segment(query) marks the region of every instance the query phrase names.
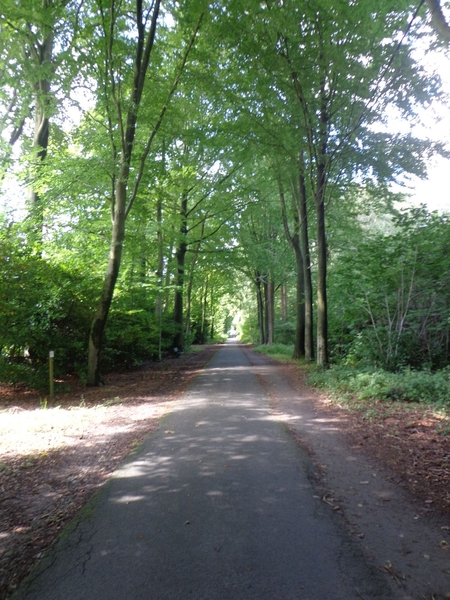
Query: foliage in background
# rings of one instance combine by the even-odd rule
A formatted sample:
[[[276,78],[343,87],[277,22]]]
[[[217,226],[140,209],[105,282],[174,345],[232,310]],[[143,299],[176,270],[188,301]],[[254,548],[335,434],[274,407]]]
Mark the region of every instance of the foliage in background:
[[[440,369],[448,365],[450,348],[450,236],[449,217],[426,213],[426,209],[413,209],[399,214],[393,221],[394,233],[372,235],[367,229],[361,229],[361,237],[354,245],[335,255],[330,272],[330,295],[333,307],[330,320],[331,338],[335,361],[349,365],[362,363],[393,371],[409,366],[415,369]]]
[[[11,225],[3,227],[0,239],[0,354],[0,379],[7,382],[33,384],[44,379],[50,350],[55,352],[55,376],[75,370],[86,360],[87,332],[94,299],[92,288],[95,279],[75,267],[51,262],[34,253],[26,243],[26,237],[21,228]]]
[[[180,81],[166,107],[177,69],[205,6],[204,2],[164,2],[139,114],[131,99],[135,42],[131,17],[137,6],[151,11],[152,3],[113,2],[111,14],[92,2],[27,3],[6,3],[0,19],[0,63],[5,84],[0,92],[0,167],[7,196],[8,177],[24,182],[39,198],[39,206],[24,205],[25,219],[18,225],[5,218],[0,224],[0,380],[36,385],[44,377],[49,349],[54,350],[57,375],[75,370],[85,375],[88,331],[108,260],[114,195],[126,179],[136,184],[112,308],[104,339],[104,369],[129,368],[171,351],[176,339],[184,338],[184,345],[222,339],[234,324],[242,340],[258,344],[262,336],[255,293],[263,288],[274,321],[264,330],[276,353],[290,349],[296,334],[296,264],[286,237],[280,211],[279,182],[293,199],[301,177],[305,178],[313,287],[318,288],[320,238],[315,203],[326,206],[326,244],[329,344],[331,362],[350,367],[404,374],[407,368],[440,373],[450,359],[450,219],[418,210],[396,214],[388,185],[403,171],[423,174],[425,156],[435,149],[432,142],[393,133],[384,103],[389,101],[412,120],[421,106],[439,97],[439,80],[413,61],[409,46],[424,20],[419,12],[411,22],[410,3],[389,1],[373,7],[359,0],[349,8],[348,3],[284,2],[272,6],[253,0],[246,3],[209,3]],[[129,113],[129,127],[136,125],[134,159],[126,160],[124,113]],[[40,113],[50,122],[48,145],[40,147],[33,133]],[[26,60],[49,33],[50,61]],[[102,29],[116,9],[117,37],[104,44],[114,27]],[[294,232],[297,216],[288,202],[288,225]],[[182,315],[175,319],[175,295],[182,296]],[[165,118],[151,135],[163,108]],[[320,170],[323,183],[314,179]]]

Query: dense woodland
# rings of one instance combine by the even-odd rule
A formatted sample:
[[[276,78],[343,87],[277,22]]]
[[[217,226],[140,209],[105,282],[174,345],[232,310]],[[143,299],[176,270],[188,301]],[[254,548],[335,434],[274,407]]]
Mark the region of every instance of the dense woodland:
[[[38,387],[46,384],[48,350],[54,351],[57,377],[75,372],[90,385],[99,385],[108,371],[131,367],[185,350],[192,344],[224,339],[233,327],[243,341],[266,345],[283,344],[293,348],[293,357],[319,365],[386,372],[425,371],[448,378],[450,359],[450,216],[428,212],[425,206],[407,209],[393,186],[411,175],[425,177],[428,162],[435,154],[449,155],[449,145],[416,133],[425,110],[447,111],[439,76],[422,58],[428,52],[447,52],[450,38],[445,9],[449,2],[393,0],[235,0],[208,2],[201,0],[3,0],[0,20],[1,223],[0,228],[0,381]]]

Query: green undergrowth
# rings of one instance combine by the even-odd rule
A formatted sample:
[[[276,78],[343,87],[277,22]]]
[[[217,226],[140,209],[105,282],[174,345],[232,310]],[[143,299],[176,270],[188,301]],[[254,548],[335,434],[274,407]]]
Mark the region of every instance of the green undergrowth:
[[[277,343],[272,345],[261,345],[253,349],[252,351],[267,355],[276,360],[281,362],[293,364],[302,370],[308,372],[316,368],[314,364],[305,362],[303,359],[292,359],[294,348],[294,344],[285,344]]]
[[[407,369],[394,373],[382,370],[353,368],[335,365],[328,369],[316,369],[309,375],[308,382],[312,386],[324,389],[342,401],[349,397],[359,401],[377,400],[407,403],[416,403],[432,405],[441,409],[450,410],[450,370],[446,369],[435,373],[427,371],[416,371]]]
[[[310,386],[324,390],[332,402],[348,410],[361,412],[365,418],[378,414],[380,407],[384,405],[383,414],[391,407],[394,411],[401,406],[405,408],[419,404],[441,414],[448,426],[447,430],[442,432],[450,435],[450,368],[435,372],[406,369],[395,373],[379,369],[334,365],[327,369],[318,368],[315,364],[292,359],[293,345],[275,344],[271,346],[265,345],[257,347],[253,351],[262,353],[282,362],[294,364],[307,374],[307,382]]]
[[[254,352],[256,352],[267,355],[277,360],[285,362],[293,360],[292,358],[294,345],[277,343],[270,345],[261,345],[253,349]]]

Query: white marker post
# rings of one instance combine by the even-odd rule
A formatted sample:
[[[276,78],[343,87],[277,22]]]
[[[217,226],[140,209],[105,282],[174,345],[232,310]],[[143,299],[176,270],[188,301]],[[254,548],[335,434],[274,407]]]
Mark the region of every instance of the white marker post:
[[[54,397],[54,376],[53,371],[54,371],[53,367],[54,357],[54,351],[50,351],[49,354],[49,374],[50,394],[50,398],[53,399]]]

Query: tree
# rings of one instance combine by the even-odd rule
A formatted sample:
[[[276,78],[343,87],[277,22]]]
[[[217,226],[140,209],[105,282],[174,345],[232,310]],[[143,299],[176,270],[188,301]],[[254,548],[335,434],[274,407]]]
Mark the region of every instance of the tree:
[[[296,294],[296,304],[297,308],[296,315],[296,334],[294,347],[293,358],[304,357],[306,361],[310,361],[314,358],[313,337],[313,297],[309,240],[308,225],[307,196],[305,178],[302,169],[297,167],[296,171],[299,173],[298,184],[292,175],[290,181],[293,218],[293,232],[290,231],[283,185],[279,178],[279,190],[282,218],[286,237],[292,247],[296,262],[297,279]]]
[[[109,259],[101,294],[91,327],[89,343],[88,374],[88,383],[95,386],[101,383],[99,363],[103,334],[112,300],[115,286],[119,272],[125,235],[125,222],[139,191],[139,187],[146,167],[146,162],[154,139],[163,121],[170,101],[176,90],[203,17],[201,12],[190,40],[186,45],[175,76],[166,98],[152,125],[142,124],[147,133],[142,148],[136,144],[139,117],[142,112],[142,102],[149,87],[148,72],[156,38],[156,31],[161,2],[156,0],[147,7],[137,0],[133,12],[126,14],[124,6],[113,1],[108,12],[99,6],[101,16],[98,33],[105,48],[102,88],[105,94],[104,98],[112,159],[117,162],[117,170],[111,176],[111,203],[112,227]],[[129,63],[133,65],[131,70],[123,67]],[[122,50],[124,46],[128,51],[124,57]],[[119,141],[114,133],[119,130]],[[136,169],[136,174],[133,178],[132,169]]]
[[[353,235],[349,235],[347,245],[332,262],[330,268],[331,285],[329,294],[338,301],[333,303],[332,316],[334,346],[338,349],[335,359],[350,363],[358,362],[395,371],[404,367],[440,369],[449,362],[449,337],[448,319],[450,307],[449,268],[449,239],[448,217],[429,213],[423,208],[406,210],[394,216],[389,230],[376,232],[363,222],[353,224]],[[372,224],[376,218],[372,215]]]
[[[263,3],[249,11],[247,20],[241,18],[240,31],[246,24],[252,35],[242,35],[237,45],[257,84],[251,87],[260,95],[248,103],[248,109],[262,128],[279,141],[280,122],[284,122],[283,132],[291,129],[290,138],[296,142],[296,153],[304,157],[300,164],[300,176],[304,177],[307,191],[315,206],[317,265],[317,363],[324,366],[328,361],[327,277],[327,244],[325,218],[326,207],[332,199],[336,201],[353,178],[387,180],[403,169],[423,173],[419,153],[426,151],[427,145],[409,137],[375,133],[373,125],[389,103],[397,105],[404,115],[411,114],[419,103],[426,103],[430,95],[437,93],[437,81],[425,78],[409,54],[407,38],[413,21],[406,22],[407,12],[390,3],[374,6],[366,2],[356,2],[349,6],[347,2],[312,2],[301,4],[287,1],[281,4]]]
[[[20,5],[10,1],[0,19],[0,58],[5,84],[0,91],[4,165],[19,147],[39,203],[41,261],[33,262],[30,247],[24,255],[33,263],[32,276],[51,259],[57,263],[58,281],[63,281],[67,260],[67,282],[78,280],[70,274],[76,258],[82,272],[104,282],[90,331],[89,384],[99,384],[102,347],[110,367],[119,353],[130,364],[130,346],[120,330],[137,343],[144,357],[156,347],[144,338],[159,335],[159,357],[169,342],[182,349],[185,337],[205,340],[218,329],[219,302],[235,269],[249,277],[257,301],[261,342],[277,340],[277,290],[287,286],[297,287],[295,356],[313,357],[313,284],[316,289],[318,363],[328,362],[328,270],[334,271],[346,244],[338,230],[347,206],[356,197],[349,190],[370,185],[379,190],[403,171],[422,174],[425,157],[433,150],[427,143],[391,133],[384,109],[390,104],[409,117],[439,89],[437,79],[426,80],[408,53],[417,17],[416,7],[390,0],[374,6],[364,1],[250,2],[209,2],[207,12],[203,1],[162,3],[157,0],[26,1]],[[69,96],[76,102],[75,89],[86,91],[81,125],[63,121]],[[372,305],[378,332],[385,324],[375,296]],[[35,104],[43,107],[33,142]],[[14,80],[14,69],[28,85],[22,91]],[[288,317],[285,330],[292,337],[294,319]],[[290,296],[284,294],[283,319]],[[334,307],[332,339],[336,339]],[[13,29],[18,37],[8,46]],[[46,138],[50,118],[53,132]],[[113,322],[107,319],[112,306]],[[386,298],[396,297],[391,289]]]
[[[21,139],[25,155],[30,153],[29,170],[27,178],[29,190],[29,214],[31,237],[40,245],[42,244],[44,203],[42,196],[40,182],[42,167],[49,151],[51,119],[57,114],[58,94],[61,103],[61,91],[69,88],[74,78],[74,62],[70,56],[70,50],[76,36],[76,26],[73,21],[79,8],[78,2],[69,0],[26,0],[19,5],[10,3],[0,18],[0,49],[5,79],[3,93],[10,98],[3,116],[3,131],[9,132],[9,147],[5,152],[4,170],[9,165],[13,146]],[[33,123],[31,132],[27,122],[31,118]]]

